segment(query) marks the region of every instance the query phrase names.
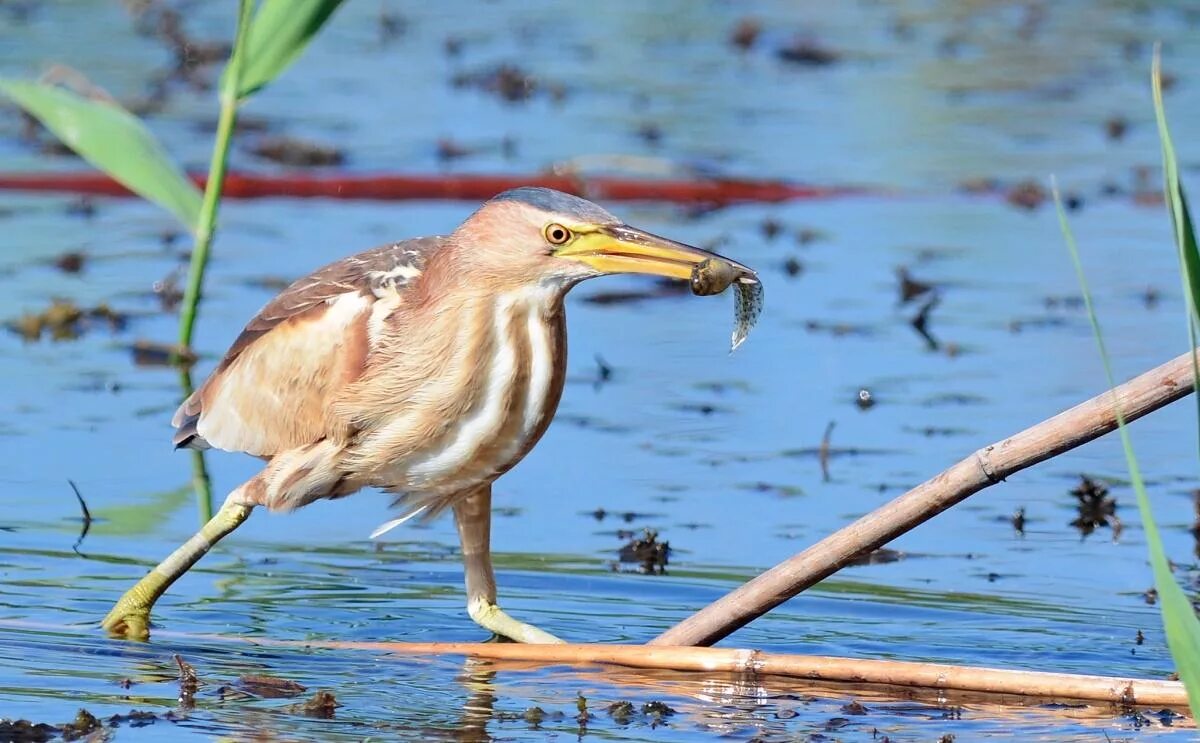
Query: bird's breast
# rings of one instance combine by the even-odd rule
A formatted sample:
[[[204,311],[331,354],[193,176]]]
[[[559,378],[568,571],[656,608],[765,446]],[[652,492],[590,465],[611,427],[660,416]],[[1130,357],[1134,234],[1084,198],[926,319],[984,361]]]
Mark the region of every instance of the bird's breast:
[[[379,449],[388,449],[388,441],[413,443],[397,445],[391,452],[376,451],[373,458],[387,462],[375,484],[390,488],[431,493],[453,493],[495,479],[527,454],[547,428],[561,395],[565,365],[565,332],[560,293],[553,286],[506,291],[460,307],[445,330],[452,340],[447,347],[446,362],[425,381],[399,416],[372,439]]]

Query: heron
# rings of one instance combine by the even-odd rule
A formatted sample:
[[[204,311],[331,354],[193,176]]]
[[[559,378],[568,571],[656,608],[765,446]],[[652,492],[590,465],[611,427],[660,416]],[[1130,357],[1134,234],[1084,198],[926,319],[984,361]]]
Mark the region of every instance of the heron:
[[[589,200],[546,188],[522,186],[489,199],[448,235],[405,240],[344,258],[293,282],[252,318],[207,379],[179,407],[173,418],[175,446],[248,453],[266,461],[261,471],[231,491],[213,518],[122,596],[101,624],[113,635],[145,641],[149,636],[151,609],[158,598],[220,540],[235,531],[257,507],[286,513],[319,500],[345,497],[368,487],[395,494],[396,525],[410,518],[432,519],[449,510],[454,515],[464,566],[467,612],[473,621],[500,638],[529,643],[562,642],[555,636],[500,609],[490,550],[492,484],[532,449],[550,425],[563,391],[567,348],[564,295],[582,280],[626,272],[689,280],[698,266],[720,265],[736,276],[757,277],[752,270],[725,257],[632,227]]]

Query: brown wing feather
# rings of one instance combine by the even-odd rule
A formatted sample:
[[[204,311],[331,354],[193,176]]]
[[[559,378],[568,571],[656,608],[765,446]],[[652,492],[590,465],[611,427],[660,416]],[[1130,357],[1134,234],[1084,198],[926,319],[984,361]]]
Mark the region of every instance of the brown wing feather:
[[[206,382],[183,402],[173,417],[176,447],[217,448],[267,456],[339,434],[339,424],[331,419],[331,400],[341,388],[361,375],[368,351],[368,321],[374,302],[394,291],[400,291],[423,269],[427,256],[441,245],[445,238],[433,237],[409,240],[357,254],[328,265],[293,283],[264,307],[245,327]]]

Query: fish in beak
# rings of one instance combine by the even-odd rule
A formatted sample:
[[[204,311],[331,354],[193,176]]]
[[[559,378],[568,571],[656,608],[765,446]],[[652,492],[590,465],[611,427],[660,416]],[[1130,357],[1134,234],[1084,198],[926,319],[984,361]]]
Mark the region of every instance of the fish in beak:
[[[629,273],[650,274],[689,281],[693,294],[710,295],[722,293],[732,284],[736,290],[735,325],[731,340],[732,352],[744,341],[760,314],[763,302],[763,290],[756,272],[748,267],[723,256],[675,241],[626,225],[605,225],[579,234],[577,238],[555,252],[556,256],[580,261],[605,274]]]

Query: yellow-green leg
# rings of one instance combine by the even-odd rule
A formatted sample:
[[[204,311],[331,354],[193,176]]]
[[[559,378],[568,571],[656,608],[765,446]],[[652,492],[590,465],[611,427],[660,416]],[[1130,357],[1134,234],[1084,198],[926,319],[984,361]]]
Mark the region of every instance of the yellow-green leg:
[[[247,519],[253,506],[233,502],[232,495],[214,516],[203,527],[124,594],[104,619],[101,626],[111,634],[135,640],[147,640],[149,636],[149,617],[150,611],[157,599],[221,539],[231,533]]]
[[[512,618],[497,605],[496,586],[490,553],[491,487],[486,486],[458,500],[453,508],[462,548],[469,615],[480,626],[498,635],[518,642],[534,644],[563,643],[559,638],[534,626]]]

